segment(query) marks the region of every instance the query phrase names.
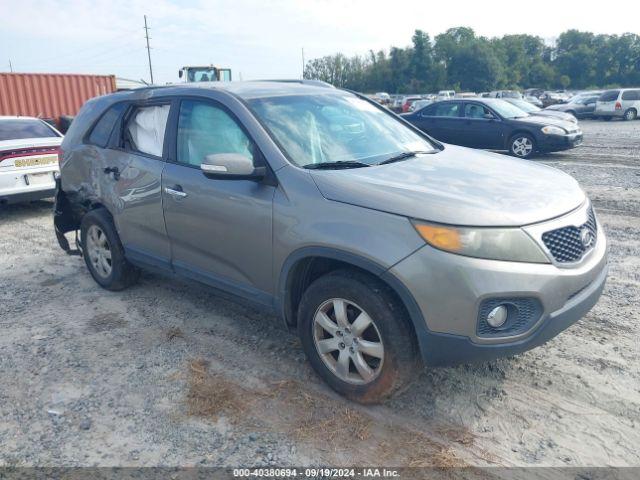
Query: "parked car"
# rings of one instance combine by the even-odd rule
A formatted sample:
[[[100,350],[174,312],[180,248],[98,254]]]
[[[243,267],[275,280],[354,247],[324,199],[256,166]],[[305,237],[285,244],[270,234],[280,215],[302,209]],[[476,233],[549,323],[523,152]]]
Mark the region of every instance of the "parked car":
[[[484,360],[525,351],[547,341],[582,317],[598,300],[607,274],[606,239],[585,193],[571,176],[555,169],[494,154],[439,143],[364,96],[303,82],[298,83],[258,82],[217,83],[198,88],[186,84],[97,97],[83,107],[62,144],[61,175],[53,220],[61,247],[70,252],[64,233],[80,230],[79,243],[88,271],[101,287],[118,291],[138,281],[140,267],[150,267],[201,281],[280,314],[288,328],[298,332],[311,365],[332,388],[351,399],[369,404],[387,397],[415,378],[421,363],[441,365]]]
[[[406,96],[408,97],[404,97],[402,105],[402,113],[404,113],[408,112],[410,108],[413,103],[414,102],[422,99],[422,97],[420,96]]]
[[[385,92],[376,92],[374,96],[374,100],[381,104],[386,105],[390,104],[391,100],[391,98],[389,94]]]
[[[582,132],[576,124],[555,118],[530,115],[519,108],[501,99],[472,99],[461,101],[444,101],[435,103],[419,111],[403,117],[424,132],[443,142],[469,147],[497,150],[508,150],[512,155],[522,158],[530,158],[538,152],[550,152],[574,148],[582,142]]]
[[[600,95],[582,96],[584,95],[576,95],[567,103],[552,105],[548,107],[544,111],[564,112],[572,115],[577,118],[592,118],[594,114],[596,102]]]
[[[607,120],[615,117],[622,118],[629,121],[637,118],[640,111],[640,88],[633,88],[631,89],[618,89],[606,91],[600,96],[596,102],[594,114]]]
[[[504,100],[512,104],[531,115],[538,116],[558,118],[573,123],[577,123],[577,118],[571,114],[560,111],[556,111],[549,109],[541,109],[524,100],[512,98],[505,98]]]
[[[432,104],[433,102],[432,100],[422,99],[412,102],[409,108],[409,112],[412,112],[417,111],[423,108],[428,105]]]
[[[37,118],[32,117],[0,116],[0,203],[13,203],[25,201],[32,201],[53,196],[55,192],[55,176],[59,173],[58,162],[58,150],[62,140],[62,134],[49,124]]]
[[[436,96],[435,100],[437,101],[441,100],[454,98],[456,96],[456,92],[453,90],[440,90]]]
[[[546,92],[539,97],[539,98],[543,104],[544,109],[549,106],[560,103],[565,103],[566,99],[564,95],[560,93],[556,92]]]
[[[492,98],[509,98],[522,99],[523,97],[521,93],[513,90],[502,90],[498,91],[494,91],[490,93],[489,97]]]
[[[528,95],[524,95],[523,97],[525,101],[526,101],[536,106],[536,107],[543,108],[543,104],[541,100],[534,96]]]

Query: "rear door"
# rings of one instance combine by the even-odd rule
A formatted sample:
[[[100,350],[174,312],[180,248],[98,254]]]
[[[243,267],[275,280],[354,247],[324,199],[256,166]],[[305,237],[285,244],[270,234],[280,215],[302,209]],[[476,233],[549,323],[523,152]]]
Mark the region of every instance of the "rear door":
[[[458,132],[461,126],[463,120],[461,116],[462,102],[454,101],[446,101],[433,104],[427,107],[417,114],[416,125],[421,129],[435,138],[443,142],[448,143],[460,144],[460,136]]]
[[[200,169],[201,162],[208,154],[231,153],[240,154],[251,158],[256,166],[267,166],[256,144],[228,107],[214,100],[197,98],[185,98],[180,101],[179,110],[172,122],[175,139],[171,161],[165,169],[162,180],[165,218],[172,249],[172,263],[175,271],[209,284],[262,303],[270,304],[272,297],[272,208],[275,186],[263,182],[208,178]]]
[[[162,101],[145,102],[128,105],[126,110],[118,124],[111,148],[103,150],[103,163],[99,173],[103,187],[102,195],[114,217],[118,232],[128,257],[132,260],[139,260],[159,267],[170,268],[170,248],[165,226],[162,206],[161,183],[162,172],[165,166],[166,146],[165,138],[167,122],[171,106],[171,99]]]

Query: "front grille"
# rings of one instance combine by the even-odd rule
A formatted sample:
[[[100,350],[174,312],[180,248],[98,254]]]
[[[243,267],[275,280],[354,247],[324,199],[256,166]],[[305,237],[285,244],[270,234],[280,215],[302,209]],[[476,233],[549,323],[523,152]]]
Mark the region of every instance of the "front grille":
[[[586,252],[594,246],[597,240],[597,227],[594,213],[591,207],[588,213],[588,218],[587,222],[579,226],[568,226],[545,232],[542,236],[542,241],[549,250],[557,262],[562,263],[566,263],[579,261],[583,257]],[[591,241],[585,244],[583,237],[585,230],[590,235]]]
[[[525,332],[534,324],[538,321],[542,313],[542,307],[539,301],[533,298],[497,298],[484,300],[480,306],[478,316],[477,333],[479,337],[495,337],[514,336]],[[508,308],[508,316],[504,325],[497,328],[490,326],[487,322],[487,317],[490,311],[501,304]]]

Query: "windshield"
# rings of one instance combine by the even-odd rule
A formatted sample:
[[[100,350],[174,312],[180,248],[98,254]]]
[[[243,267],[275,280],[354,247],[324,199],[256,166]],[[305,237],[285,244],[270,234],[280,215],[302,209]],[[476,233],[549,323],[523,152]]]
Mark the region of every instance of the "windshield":
[[[528,113],[535,112],[541,110],[541,109],[530,103],[524,100],[520,100],[514,99],[509,102],[511,103],[522,110]]]
[[[216,69],[207,67],[203,68],[197,68],[193,67],[188,69],[188,82],[216,81],[217,79]]]
[[[39,120],[25,119],[4,119],[0,121],[0,141],[19,139],[41,138],[60,137],[57,133],[43,122]]]
[[[526,117],[530,115],[520,108],[506,101],[498,99],[493,100],[488,100],[487,105],[494,109],[498,114],[504,118],[515,118]]]
[[[343,162],[359,162],[370,165],[382,162],[400,153],[411,151],[434,151],[433,145],[389,114],[385,113],[368,102],[351,95],[333,94],[286,96],[254,99],[249,101],[250,106],[280,144],[291,161],[298,166]]]

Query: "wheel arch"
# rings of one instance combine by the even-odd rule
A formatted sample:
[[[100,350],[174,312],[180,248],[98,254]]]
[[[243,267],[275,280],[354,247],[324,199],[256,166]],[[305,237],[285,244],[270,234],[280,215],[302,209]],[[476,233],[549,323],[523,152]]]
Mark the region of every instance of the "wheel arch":
[[[421,311],[413,296],[403,283],[385,268],[376,262],[360,255],[329,247],[305,247],[291,253],[283,264],[278,282],[278,292],[276,304],[276,308],[284,320],[287,328],[292,329],[297,325],[297,307],[304,292],[310,283],[317,278],[331,271],[344,268],[350,268],[362,271],[375,277],[388,287],[405,309],[411,321],[411,326],[423,357],[426,349],[425,340],[428,329]]]

